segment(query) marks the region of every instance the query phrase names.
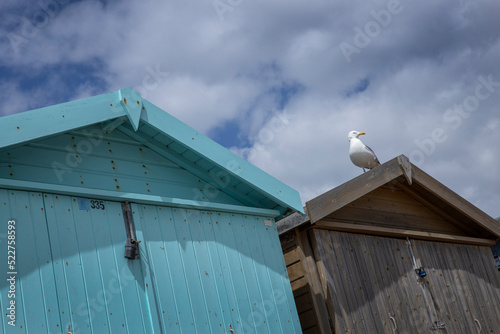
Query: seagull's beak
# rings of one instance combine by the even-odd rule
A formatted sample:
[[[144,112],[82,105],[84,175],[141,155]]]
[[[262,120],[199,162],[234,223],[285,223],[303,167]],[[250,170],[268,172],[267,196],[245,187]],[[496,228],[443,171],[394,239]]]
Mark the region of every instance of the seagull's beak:
[[[357,136],[361,135],[365,135],[367,133],[363,132],[361,132],[357,134],[359,135]]]

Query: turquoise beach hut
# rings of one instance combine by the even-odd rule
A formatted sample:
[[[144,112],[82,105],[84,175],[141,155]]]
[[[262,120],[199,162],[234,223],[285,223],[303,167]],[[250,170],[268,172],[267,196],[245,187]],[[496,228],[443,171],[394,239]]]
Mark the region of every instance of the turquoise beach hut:
[[[246,333],[301,333],[300,326],[274,220],[303,209],[298,193],[147,101],[131,88],[115,92],[0,118],[0,269],[0,306],[3,313],[0,332],[7,333]]]

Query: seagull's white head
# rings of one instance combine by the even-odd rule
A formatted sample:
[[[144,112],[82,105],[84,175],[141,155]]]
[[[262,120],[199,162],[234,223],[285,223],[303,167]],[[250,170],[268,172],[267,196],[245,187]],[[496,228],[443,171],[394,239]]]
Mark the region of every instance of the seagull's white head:
[[[365,132],[351,131],[350,131],[348,135],[348,139],[349,141],[354,138],[358,138],[361,135],[365,135]]]

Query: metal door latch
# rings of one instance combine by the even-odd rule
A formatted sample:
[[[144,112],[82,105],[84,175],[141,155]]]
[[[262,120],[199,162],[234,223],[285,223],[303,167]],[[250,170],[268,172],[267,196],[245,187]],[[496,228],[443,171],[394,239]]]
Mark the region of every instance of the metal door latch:
[[[441,329],[445,329],[446,327],[445,323],[444,323],[441,321],[435,321],[437,322],[433,322],[430,326],[430,329],[433,330]]]
[[[131,260],[139,259],[139,251],[138,246],[140,242],[137,240],[135,230],[130,204],[127,200],[122,205],[122,211],[126,229],[127,239],[125,245],[125,253],[124,257]]]

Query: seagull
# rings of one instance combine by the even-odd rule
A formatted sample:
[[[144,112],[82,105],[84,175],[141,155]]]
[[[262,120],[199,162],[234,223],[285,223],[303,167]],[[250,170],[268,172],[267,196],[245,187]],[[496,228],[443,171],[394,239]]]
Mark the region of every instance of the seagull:
[[[354,165],[362,168],[365,173],[365,169],[371,169],[381,164],[372,149],[362,143],[362,141],[357,138],[361,135],[365,135],[365,132],[351,131],[348,135],[348,140],[350,141],[350,145],[349,152],[350,158]]]

